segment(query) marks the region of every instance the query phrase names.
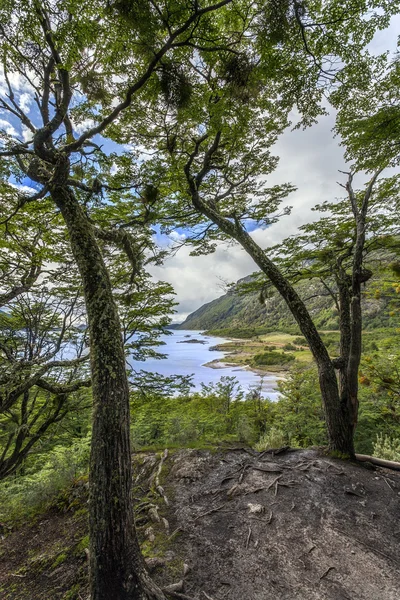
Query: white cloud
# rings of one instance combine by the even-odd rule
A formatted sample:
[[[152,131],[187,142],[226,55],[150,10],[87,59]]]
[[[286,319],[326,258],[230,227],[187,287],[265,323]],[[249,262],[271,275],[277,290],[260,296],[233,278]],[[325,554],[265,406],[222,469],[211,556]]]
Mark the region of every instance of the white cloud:
[[[22,137],[24,142],[28,142],[32,141],[33,138],[33,134],[31,130],[29,129],[24,125],[22,125]]]
[[[34,188],[26,185],[22,185],[10,183],[10,185],[16,189],[20,192],[24,194],[29,195],[36,194],[37,192],[38,191]]]
[[[14,127],[12,126],[10,122],[4,119],[0,119],[0,129],[3,129],[7,135],[9,135],[13,137],[18,137],[18,133]]]
[[[346,176],[338,172],[350,168],[344,161],[343,150],[339,145],[339,139],[333,137],[332,130],[335,118],[333,110],[330,115],[322,118],[318,124],[307,130],[287,131],[279,140],[273,152],[281,157],[277,170],[268,177],[268,184],[274,185],[279,183],[290,182],[296,185],[298,189],[283,203],[293,207],[291,214],[283,217],[276,223],[265,229],[257,229],[250,234],[263,249],[276,244],[295,233],[300,225],[318,219],[319,215],[311,210],[313,206],[326,200],[330,201],[343,196],[344,190],[337,184],[345,182]],[[233,282],[257,270],[257,266],[239,245],[221,243],[215,253],[207,256],[193,257],[189,255],[191,248],[183,247],[161,267],[152,267],[151,272],[156,278],[167,281],[173,285],[179,302],[178,312],[173,321],[181,321],[191,312],[226,292],[221,282]],[[361,175],[355,181],[355,186],[364,184],[367,178]],[[177,240],[179,235],[175,232]]]
[[[22,93],[19,99],[19,104],[22,111],[26,114],[30,112],[30,107],[33,101],[33,98],[31,94],[25,92],[23,93]]]
[[[89,129],[93,128],[96,124],[96,122],[92,119],[86,119],[81,122],[77,124],[73,123],[73,127],[74,131],[80,135]]]
[[[184,233],[180,233],[174,230],[175,231],[170,232],[169,234],[169,238],[174,242],[178,242],[185,241],[187,237],[188,236]]]

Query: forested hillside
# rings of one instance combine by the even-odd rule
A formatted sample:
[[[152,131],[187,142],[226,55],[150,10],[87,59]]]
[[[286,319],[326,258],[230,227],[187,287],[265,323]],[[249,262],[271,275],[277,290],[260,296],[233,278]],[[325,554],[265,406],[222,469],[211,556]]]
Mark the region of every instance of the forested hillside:
[[[188,316],[184,322],[176,328],[182,329],[205,330],[247,330],[255,334],[273,331],[298,332],[295,321],[285,302],[277,292],[261,303],[259,291],[245,291],[241,284],[248,284],[251,280],[251,275],[241,280],[227,293],[209,303],[205,304]],[[383,276],[376,276],[364,287],[363,300],[363,321],[365,329],[370,329],[386,327],[395,327],[398,322],[398,316],[390,311],[390,297],[380,292],[385,286],[385,280]],[[334,301],[324,288],[321,283],[304,281],[297,284],[296,288],[299,294],[305,302],[319,329],[337,330],[339,326],[339,320]]]

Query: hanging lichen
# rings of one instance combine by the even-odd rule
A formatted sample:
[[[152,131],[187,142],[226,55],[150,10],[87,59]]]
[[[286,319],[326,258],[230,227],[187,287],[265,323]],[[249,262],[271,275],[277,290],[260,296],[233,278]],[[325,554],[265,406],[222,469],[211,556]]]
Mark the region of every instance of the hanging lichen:
[[[179,109],[186,108],[189,104],[192,94],[192,85],[186,73],[177,65],[169,61],[163,63],[159,72],[159,79],[161,92],[167,105]]]

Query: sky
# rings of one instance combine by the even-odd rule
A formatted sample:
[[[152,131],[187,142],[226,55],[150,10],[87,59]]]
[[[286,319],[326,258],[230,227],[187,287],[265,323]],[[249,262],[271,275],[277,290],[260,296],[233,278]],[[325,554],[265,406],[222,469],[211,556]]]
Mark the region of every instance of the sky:
[[[288,130],[280,137],[272,153],[280,157],[279,167],[267,180],[272,185],[289,182],[297,186],[297,191],[291,194],[283,206],[288,205],[293,207],[291,213],[266,229],[255,229],[251,234],[257,243],[263,248],[276,244],[288,236],[294,234],[299,226],[318,218],[318,214],[311,210],[316,204],[342,197],[344,191],[338,184],[346,182],[346,176],[338,171],[350,171],[349,165],[344,160],[344,148],[340,146],[340,138],[334,137],[335,111],[328,106],[329,115],[320,118],[317,124],[305,130]],[[167,259],[162,267],[151,267],[150,272],[156,278],[168,282],[174,287],[178,304],[176,313],[173,318],[173,322],[181,322],[192,312],[204,304],[226,293],[226,284],[231,283],[257,270],[256,266],[252,260],[238,244],[225,244],[221,243],[212,255],[196,257],[190,256],[190,247],[183,247],[173,256]],[[370,46],[370,52],[379,53],[388,50],[395,53],[400,29],[400,15],[393,18],[389,29],[376,35]],[[364,174],[354,179],[354,187],[361,186],[369,179]]]

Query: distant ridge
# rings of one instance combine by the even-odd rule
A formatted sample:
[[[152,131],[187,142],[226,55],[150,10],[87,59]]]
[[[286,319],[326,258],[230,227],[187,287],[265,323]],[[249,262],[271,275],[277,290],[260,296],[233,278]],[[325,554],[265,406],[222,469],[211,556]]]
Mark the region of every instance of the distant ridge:
[[[298,328],[291,314],[282,298],[276,292],[263,305],[259,299],[259,293],[255,291],[244,294],[240,293],[238,289],[241,283],[247,283],[251,282],[251,275],[238,281],[236,285],[227,293],[212,301],[205,304],[189,315],[184,322],[174,327],[175,329],[214,330],[234,329],[241,330],[252,329],[256,333],[272,331],[283,331],[298,332]],[[317,327],[321,329],[338,329],[338,314],[332,297],[328,295],[324,287],[318,282],[303,281],[296,285],[296,289],[306,304],[309,311],[315,319]],[[390,317],[387,308],[387,302],[384,298],[378,299],[365,295],[363,303],[364,315],[364,327],[368,329],[392,326],[396,325],[395,319]],[[373,283],[377,284],[377,277]]]

